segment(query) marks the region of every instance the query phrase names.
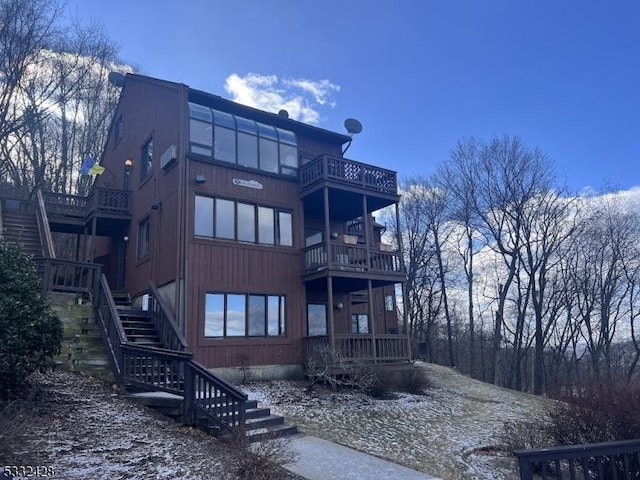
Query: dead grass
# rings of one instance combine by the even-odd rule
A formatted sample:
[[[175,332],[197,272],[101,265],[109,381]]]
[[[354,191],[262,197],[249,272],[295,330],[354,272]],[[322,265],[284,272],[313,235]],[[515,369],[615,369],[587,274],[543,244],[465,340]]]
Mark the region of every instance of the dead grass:
[[[431,475],[451,480],[472,479],[518,479],[515,460],[504,454],[500,444],[500,434],[506,421],[520,421],[545,412],[549,400],[500,388],[465,377],[447,368],[429,364],[423,364],[427,377],[434,386],[421,395],[400,393],[390,400],[377,400],[356,392],[337,393],[322,389],[305,391],[304,385],[290,382],[277,382],[249,385],[246,389],[249,394],[299,426],[302,432],[342,444],[395,462]]]

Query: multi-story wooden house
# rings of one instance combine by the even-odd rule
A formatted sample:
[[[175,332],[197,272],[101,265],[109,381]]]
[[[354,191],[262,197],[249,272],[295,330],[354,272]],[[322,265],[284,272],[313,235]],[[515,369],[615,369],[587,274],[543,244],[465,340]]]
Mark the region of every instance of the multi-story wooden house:
[[[78,221],[90,239],[85,246],[89,259],[101,265],[112,290],[123,290],[145,306],[152,282],[171,310],[188,349],[199,363],[228,379],[250,367],[255,378],[300,375],[307,357],[326,344],[348,358],[379,362],[408,361],[410,357],[408,336],[399,325],[395,299],[404,279],[400,250],[383,241],[384,226],[375,222],[372,213],[390,206],[398,223],[396,172],[344,158],[342,152],[351,137],[289,119],[285,111],[273,115],[176,83],[130,74],[121,80],[121,96],[100,163],[106,170],[95,179],[96,208]],[[55,211],[49,205],[49,221],[55,228]]]

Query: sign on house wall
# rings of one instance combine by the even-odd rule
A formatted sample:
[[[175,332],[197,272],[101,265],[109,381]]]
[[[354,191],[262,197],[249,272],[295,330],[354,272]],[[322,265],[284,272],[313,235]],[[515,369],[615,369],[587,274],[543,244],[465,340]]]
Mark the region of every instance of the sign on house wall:
[[[261,183],[255,180],[246,180],[235,178],[231,181],[234,185],[239,186],[256,189],[262,190],[264,187]]]

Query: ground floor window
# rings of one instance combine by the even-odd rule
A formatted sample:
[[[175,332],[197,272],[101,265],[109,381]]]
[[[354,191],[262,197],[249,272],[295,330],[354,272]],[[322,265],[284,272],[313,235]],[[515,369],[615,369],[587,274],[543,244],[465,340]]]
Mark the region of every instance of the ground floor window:
[[[352,314],[352,334],[369,334],[369,328],[368,315],[366,314]]]
[[[285,296],[279,295],[215,293],[206,293],[205,298],[205,316],[204,331],[205,337],[263,337],[284,336],[286,332],[285,327]]]
[[[327,321],[327,308],[326,304],[307,304],[308,316],[308,336],[322,336],[328,334]]]

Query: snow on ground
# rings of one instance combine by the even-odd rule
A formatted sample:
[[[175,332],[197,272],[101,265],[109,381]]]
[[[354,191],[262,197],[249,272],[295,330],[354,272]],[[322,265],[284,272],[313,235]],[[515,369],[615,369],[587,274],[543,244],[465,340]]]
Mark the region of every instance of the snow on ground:
[[[56,479],[174,479],[178,478],[201,479],[232,479],[235,465],[226,448],[213,438],[199,431],[185,427],[147,408],[135,404],[120,396],[97,380],[66,372],[55,372],[34,376],[31,399],[20,402],[21,414],[34,416],[22,421],[20,430],[8,444],[13,451],[0,451],[0,458],[12,465],[53,466]]]
[[[425,395],[397,394],[397,398],[390,400],[377,400],[356,392],[334,392],[323,389],[307,392],[304,385],[293,382],[258,383],[242,386],[250,398],[258,400],[261,405],[270,406],[275,413],[284,415],[289,423],[297,424],[302,432],[351,447],[435,476],[452,480],[513,480],[519,479],[515,459],[489,447],[498,446],[501,429],[505,422],[528,419],[544,414],[550,401],[535,396],[500,388],[462,376],[450,369],[430,364],[422,364],[435,387],[426,390]]]

